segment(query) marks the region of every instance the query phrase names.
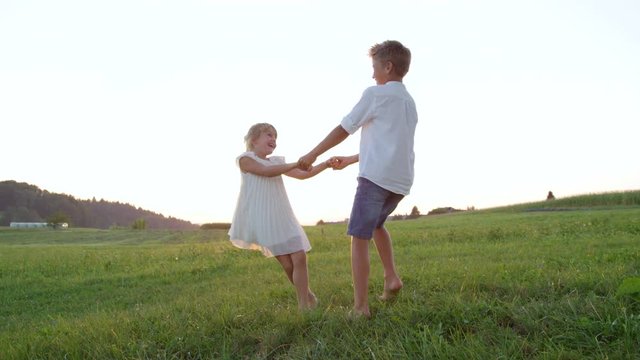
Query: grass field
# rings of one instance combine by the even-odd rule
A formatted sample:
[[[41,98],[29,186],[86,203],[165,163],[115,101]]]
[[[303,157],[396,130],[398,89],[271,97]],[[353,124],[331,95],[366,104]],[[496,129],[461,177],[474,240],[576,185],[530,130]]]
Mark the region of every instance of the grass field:
[[[304,314],[298,314],[294,291],[276,261],[256,252],[234,249],[227,240],[226,231],[152,231],[75,229],[61,230],[0,229],[0,359],[469,359],[640,359],[640,191],[612,194],[591,195],[580,198],[437,216],[387,223],[395,243],[396,259],[405,287],[395,304],[374,301],[383,288],[380,262],[372,248],[371,294],[372,320],[350,320],[347,315],[352,301],[348,238],[344,235],[345,225],[306,227],[313,249],[309,254],[311,285],[321,301],[319,308]]]

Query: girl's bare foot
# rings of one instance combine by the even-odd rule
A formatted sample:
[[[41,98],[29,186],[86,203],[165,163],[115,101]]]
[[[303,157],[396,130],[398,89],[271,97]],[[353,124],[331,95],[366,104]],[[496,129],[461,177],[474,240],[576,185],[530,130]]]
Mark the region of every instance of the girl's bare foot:
[[[317,307],[319,301],[316,296],[313,292],[309,291],[307,303],[308,303],[308,309],[313,309]]]
[[[319,301],[318,300],[314,293],[309,290],[305,303],[299,303],[298,309],[302,312],[314,309],[317,307]]]

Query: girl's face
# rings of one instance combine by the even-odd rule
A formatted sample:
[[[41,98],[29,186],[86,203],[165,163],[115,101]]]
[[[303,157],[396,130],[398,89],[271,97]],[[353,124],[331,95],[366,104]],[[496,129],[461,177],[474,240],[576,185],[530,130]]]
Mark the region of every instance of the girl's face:
[[[259,157],[264,158],[272,153],[275,149],[277,145],[276,144],[277,135],[273,130],[269,129],[261,133],[259,137],[253,140],[253,150]]]

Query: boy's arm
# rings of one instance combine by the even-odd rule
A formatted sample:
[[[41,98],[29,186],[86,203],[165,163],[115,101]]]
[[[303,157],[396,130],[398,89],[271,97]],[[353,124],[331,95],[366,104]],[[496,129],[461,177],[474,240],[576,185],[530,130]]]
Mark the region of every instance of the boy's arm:
[[[346,139],[350,134],[340,125],[339,125],[331,131],[315,148],[305,155],[299,159],[298,164],[298,168],[305,170],[310,170],[312,164],[316,161],[317,157],[340,143]]]
[[[312,167],[310,170],[302,170],[297,168],[297,163],[294,163],[296,167],[284,174],[297,179],[303,180],[310,178],[316,175],[330,167],[330,159]]]
[[[278,176],[284,174],[293,169],[297,169],[297,163],[292,163],[275,165],[267,166],[262,164],[251,158],[247,157],[242,157],[239,161],[240,169],[244,172],[248,172],[257,175],[261,176],[270,177]]]

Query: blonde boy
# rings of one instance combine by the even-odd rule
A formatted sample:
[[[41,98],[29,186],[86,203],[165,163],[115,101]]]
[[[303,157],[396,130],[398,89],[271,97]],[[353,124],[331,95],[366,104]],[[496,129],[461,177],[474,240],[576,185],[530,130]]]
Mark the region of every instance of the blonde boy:
[[[368,242],[373,238],[384,269],[384,290],[380,298],[386,300],[395,297],[404,285],[396,272],[391,236],[384,226],[386,218],[394,211],[398,204],[410,191],[414,177],[414,138],[417,121],[416,104],[402,82],[409,69],[411,58],[410,50],[397,41],[389,40],[371,47],[369,53],[372,60],[373,76],[377,84],[365,89],[359,101],[350,112],[314,149],[299,159],[298,166],[303,169],[309,169],[319,156],[343,141],[350,135],[361,129],[359,154],[345,157],[334,157],[332,167],[340,169],[359,161],[358,185],[349,221],[348,232],[351,237],[351,260],[354,289],[354,315],[371,317],[368,300],[368,284],[370,268]]]

